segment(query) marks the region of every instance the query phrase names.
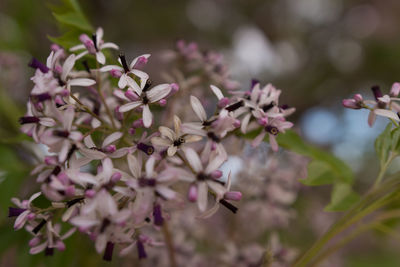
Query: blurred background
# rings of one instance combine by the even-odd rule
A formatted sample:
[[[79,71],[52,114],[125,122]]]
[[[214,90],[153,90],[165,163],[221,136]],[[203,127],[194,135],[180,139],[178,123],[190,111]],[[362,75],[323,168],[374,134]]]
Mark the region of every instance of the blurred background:
[[[131,57],[145,53],[152,53],[154,57],[149,61],[148,72],[157,79],[157,70],[161,67],[157,58],[167,49],[172,49],[178,39],[197,42],[202,49],[222,52],[233,78],[247,88],[252,78],[257,78],[263,83],[271,82],[283,91],[283,102],[298,109],[291,119],[307,141],[328,150],[348,162],[356,174],[356,191],[363,193],[376,174],[378,166],[374,152],[373,141],[385,125],[385,120],[378,120],[373,129],[367,126],[367,112],[346,110],[341,105],[341,100],[359,92],[366,98],[373,98],[369,87],[379,84],[384,92],[388,92],[392,83],[398,81],[400,66],[400,1],[392,0],[263,0],[169,0],[129,1],[88,0],[80,1],[83,9],[94,26],[102,26],[105,32],[105,40],[115,42]],[[23,197],[34,190],[34,179],[28,175],[31,168],[28,156],[24,152],[29,146],[28,139],[19,136],[17,120],[25,111],[25,104],[32,86],[29,77],[34,73],[27,65],[32,56],[44,61],[48,54],[51,43],[46,37],[61,35],[47,6],[58,1],[0,0],[0,238],[0,263],[4,266],[29,266],[46,264],[50,266],[69,266],[76,263],[103,264],[84,237],[75,238],[64,254],[57,255],[50,259],[40,255],[29,257],[27,243],[29,236],[25,231],[13,232],[12,221],[6,218],[11,196]],[[347,250],[339,253],[340,263],[326,266],[400,266],[399,243],[376,233],[372,233],[352,242]],[[292,221],[292,231],[304,231],[314,223],[317,217],[310,217],[306,207],[321,210],[328,201],[326,194],[330,188],[320,187],[300,191],[296,205],[299,219]],[[319,234],[314,233],[294,242],[299,249],[305,249]],[[321,228],[326,229],[335,215],[321,212],[317,215],[324,219]]]

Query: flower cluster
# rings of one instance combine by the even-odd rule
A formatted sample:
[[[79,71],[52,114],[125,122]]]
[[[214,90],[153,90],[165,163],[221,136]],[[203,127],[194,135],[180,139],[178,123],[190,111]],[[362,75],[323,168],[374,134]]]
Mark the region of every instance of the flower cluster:
[[[110,49],[118,50],[118,45],[103,42],[103,30],[99,28],[91,38],[83,33],[80,38],[81,44],[66,50],[54,44],[46,63],[33,59],[29,65],[37,70],[32,78],[34,85],[30,95],[25,116],[20,118],[21,130],[48,150],[41,163],[32,171],[40,185],[40,191],[27,200],[12,199],[16,207],[9,208],[9,217],[16,217],[14,229],[24,228],[35,236],[29,243],[32,255],[43,251],[49,256],[55,250],[65,250],[63,240],[73,234],[76,229],[92,238],[98,253],[103,253],[105,260],[111,260],[115,246],[119,246],[121,255],[125,255],[136,249],[139,258],[146,258],[146,246],[161,245],[151,234],[165,227],[175,210],[187,202],[196,202],[199,212],[196,217],[206,218],[216,213],[221,205],[236,214],[238,208],[232,203],[242,198],[242,192],[231,190],[232,184],[230,174],[221,172],[220,167],[229,157],[223,141],[229,136],[237,136],[252,131],[258,134],[251,144],[257,147],[268,134],[272,150],[279,149],[275,137],[293,125],[285,119],[295,110],[279,103],[280,91],[271,85],[261,86],[259,82],[253,82],[249,90],[233,90],[226,95],[217,87],[212,84],[208,90],[215,95],[213,115],[209,115],[201,100],[192,94],[184,101],[190,101],[182,115],[170,114],[171,99],[178,97],[183,89],[176,83],[154,84],[143,69],[151,55],[147,54],[135,57],[129,65],[125,54],[119,53],[118,64],[109,64],[102,50]],[[196,49],[178,42],[178,49],[191,60],[198,61]],[[37,197],[49,200],[49,206],[41,207],[34,202]],[[59,219],[71,227],[63,235]],[[214,56],[208,55],[207,60],[216,65]],[[221,69],[212,70],[206,72],[216,73],[221,76]]]
[[[352,109],[366,109],[370,110],[368,118],[368,124],[372,127],[375,122],[377,115],[386,117],[392,120],[397,124],[400,120],[399,114],[400,110],[400,105],[396,102],[400,100],[398,96],[400,93],[400,83],[394,83],[392,86],[389,94],[383,95],[382,91],[381,91],[379,86],[373,86],[371,89],[374,95],[375,100],[364,100],[361,94],[356,94],[350,99],[343,99],[342,103],[344,107]]]

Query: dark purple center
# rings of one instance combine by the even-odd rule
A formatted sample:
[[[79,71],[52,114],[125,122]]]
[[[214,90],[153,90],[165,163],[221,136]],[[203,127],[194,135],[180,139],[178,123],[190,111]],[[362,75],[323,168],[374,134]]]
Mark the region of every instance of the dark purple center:
[[[29,62],[28,66],[33,68],[35,69],[39,69],[42,71],[40,72],[47,73],[49,70],[49,68],[44,64],[35,58],[31,58],[33,59]]]

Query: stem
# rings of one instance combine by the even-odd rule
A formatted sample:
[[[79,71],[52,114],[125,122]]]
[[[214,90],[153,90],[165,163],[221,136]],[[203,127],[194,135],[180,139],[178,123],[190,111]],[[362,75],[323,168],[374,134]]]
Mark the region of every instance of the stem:
[[[362,233],[372,228],[376,228],[386,233],[388,232],[388,227],[382,225],[382,221],[400,217],[400,210],[397,210],[386,212],[376,217],[376,219],[369,223],[361,226],[357,229],[338,242],[318,256],[313,262],[311,266],[318,266],[318,264],[322,262],[322,260],[328,257]]]
[[[312,260],[314,256],[318,254],[320,250],[322,250],[326,243],[327,243],[335,236],[349,227],[354,223],[362,219],[367,215],[382,207],[387,204],[394,199],[396,199],[400,194],[396,191],[399,187],[399,183],[398,179],[393,179],[384,184],[379,188],[372,190],[364,196],[362,200],[361,200],[330,228],[319,240],[315,242],[313,246],[306,252],[292,265],[298,267],[305,266]],[[383,193],[387,193],[383,196],[374,201],[368,206],[365,209],[360,211],[361,208],[366,205],[378,195],[383,192]],[[389,196],[387,190],[394,191]],[[390,198],[395,197],[392,199]]]
[[[177,266],[175,254],[175,251],[172,238],[169,230],[167,220],[164,220],[163,224],[162,229],[166,244],[167,244],[169,258],[171,267],[175,267]]]
[[[72,99],[73,99],[87,112],[100,121],[104,124],[105,124],[104,120],[97,115],[93,112],[85,105],[76,97],[71,93],[70,95]]]
[[[97,77],[96,76],[97,84],[97,90],[101,100],[104,106],[112,124],[112,126],[115,130],[116,129],[116,125],[114,119],[114,118],[104,98],[103,94],[101,90],[101,78],[99,74],[99,64],[96,59]]]
[[[387,169],[393,160],[393,159],[397,157],[397,153],[393,152],[392,151],[389,158],[382,167],[379,173],[377,178],[374,183],[372,187],[373,189],[377,187],[381,182],[384,177],[385,173],[386,173]]]

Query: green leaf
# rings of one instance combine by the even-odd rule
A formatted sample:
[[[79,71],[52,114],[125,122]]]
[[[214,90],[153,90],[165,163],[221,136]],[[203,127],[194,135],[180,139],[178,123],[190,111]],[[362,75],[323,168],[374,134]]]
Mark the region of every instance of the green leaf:
[[[343,183],[336,183],[334,186],[333,191],[331,197],[331,202],[326,206],[324,210],[327,211],[335,212],[340,211],[345,211],[349,209],[349,208],[359,201],[360,198],[359,195],[352,190],[351,185]]]
[[[375,149],[377,154],[380,161],[380,165],[382,168],[387,161],[389,157],[389,154],[391,150],[393,145],[392,142],[392,138],[391,131],[392,125],[390,122],[385,129],[377,138],[375,142]],[[396,135],[397,137],[397,133],[396,131]],[[397,145],[398,144],[394,145],[397,146]]]
[[[320,162],[320,166],[322,161],[326,166],[323,167],[329,167],[331,175],[332,182],[342,182],[350,184],[354,181],[354,176],[352,171],[350,167],[344,162],[330,153],[322,150],[312,145],[305,143],[302,139],[296,132],[292,130],[288,130],[283,134],[279,134],[277,139],[280,146],[287,149],[292,151],[309,157]]]
[[[68,48],[79,43],[79,37],[82,33],[86,33],[90,34],[94,31],[92,26],[82,11],[77,0],[63,0],[62,2],[63,4],[59,6],[49,6],[53,13],[54,17],[58,23],[60,29],[63,34],[59,37],[53,37],[47,36],[51,41],[64,47]]]
[[[84,16],[80,13],[73,12],[69,12],[67,13],[61,14],[53,13],[53,15],[56,19],[56,20],[62,24],[74,27],[83,31],[91,32],[92,31],[92,27]]]
[[[317,160],[313,160],[308,166],[308,175],[306,179],[302,179],[299,181],[306,185],[310,186],[314,186],[330,184],[334,183],[335,174],[333,174],[330,167],[326,162]]]

